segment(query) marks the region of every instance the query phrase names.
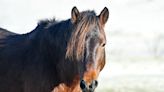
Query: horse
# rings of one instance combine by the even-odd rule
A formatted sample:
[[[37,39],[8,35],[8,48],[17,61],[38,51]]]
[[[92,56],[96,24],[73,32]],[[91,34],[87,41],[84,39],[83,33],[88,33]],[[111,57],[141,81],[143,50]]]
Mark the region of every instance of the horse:
[[[98,85],[98,81],[97,81],[99,73],[101,72],[105,64],[105,53],[106,37],[104,29],[106,23],[108,19],[109,13],[107,6],[101,11],[98,16],[93,10],[88,10],[80,12],[75,5],[71,12],[71,18],[65,20],[59,21],[55,19],[49,19],[43,20],[38,23],[37,27],[30,32],[25,34],[13,34],[9,32],[7,35],[0,39],[0,92],[94,92]]]

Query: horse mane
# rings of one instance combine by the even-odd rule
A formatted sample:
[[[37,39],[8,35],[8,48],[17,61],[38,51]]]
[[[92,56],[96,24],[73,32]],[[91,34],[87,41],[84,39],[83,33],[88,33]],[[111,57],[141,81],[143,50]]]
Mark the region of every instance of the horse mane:
[[[93,25],[98,25],[98,19],[95,12],[93,11],[84,11],[86,12],[82,12],[80,15],[80,19],[79,17],[80,22],[77,23],[77,27],[75,28],[74,29],[74,30],[71,37],[67,47],[66,57],[73,59],[80,60],[84,55],[85,44],[85,40],[87,36],[87,35],[91,28],[96,27]]]

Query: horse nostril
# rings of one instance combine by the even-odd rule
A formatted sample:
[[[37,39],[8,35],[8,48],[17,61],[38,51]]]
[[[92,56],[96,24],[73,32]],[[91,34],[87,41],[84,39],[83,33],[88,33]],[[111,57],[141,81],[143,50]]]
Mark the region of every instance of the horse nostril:
[[[98,85],[98,81],[97,80],[94,81],[95,83],[96,88]]]
[[[99,81],[96,80],[92,81],[93,82],[89,85],[89,89],[93,91],[94,91],[98,84],[98,82]]]
[[[85,89],[86,88],[86,84],[84,80],[81,80],[80,84],[80,88],[83,89]]]
[[[93,89],[93,85],[89,85],[89,88],[92,89]]]

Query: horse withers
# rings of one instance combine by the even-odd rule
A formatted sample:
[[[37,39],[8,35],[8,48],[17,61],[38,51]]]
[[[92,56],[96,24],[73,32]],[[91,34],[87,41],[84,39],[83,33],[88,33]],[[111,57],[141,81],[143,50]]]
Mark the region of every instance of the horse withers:
[[[94,92],[95,88],[97,87],[98,83],[97,79],[100,72],[103,68],[105,64],[105,49],[106,39],[104,29],[105,24],[108,20],[109,10],[105,7],[98,16],[94,11],[87,11],[79,12],[77,8],[73,7],[71,14],[71,18],[63,21],[49,20],[40,21],[37,27],[32,31],[26,34],[20,34],[8,35],[0,39],[1,43],[0,44],[0,92],[82,92]]]

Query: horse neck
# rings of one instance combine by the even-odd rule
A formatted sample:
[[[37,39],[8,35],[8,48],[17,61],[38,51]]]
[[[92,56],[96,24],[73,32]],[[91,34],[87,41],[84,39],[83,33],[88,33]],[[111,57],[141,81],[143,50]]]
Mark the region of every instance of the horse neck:
[[[52,58],[56,60],[57,61],[61,61],[58,59],[62,59],[65,58],[65,55],[68,41],[70,37],[72,29],[71,31],[71,27],[69,21],[71,20],[66,20],[68,21],[63,21],[59,23],[54,25],[55,26],[49,26],[51,27],[44,29],[46,30],[41,30],[42,32],[41,31],[38,35],[37,33],[37,38],[35,38],[40,40],[39,45],[40,50],[44,52],[43,53],[49,54],[50,57],[48,58]]]
[[[79,69],[78,69],[80,65],[79,62],[75,61],[72,61],[66,58],[65,56],[67,45],[68,42],[71,36],[72,28],[73,27],[70,23],[70,20],[66,21],[64,21],[61,23],[54,25],[57,27],[52,27],[45,29],[47,30],[41,30],[43,31],[36,35],[36,42],[39,38],[39,42],[37,42],[38,46],[37,44],[37,48],[39,48],[40,53],[42,53],[45,60],[53,63],[55,68],[56,68],[56,72],[60,81],[64,83],[68,83],[68,84],[72,83],[75,79],[76,77],[76,81],[78,76],[79,78]]]

